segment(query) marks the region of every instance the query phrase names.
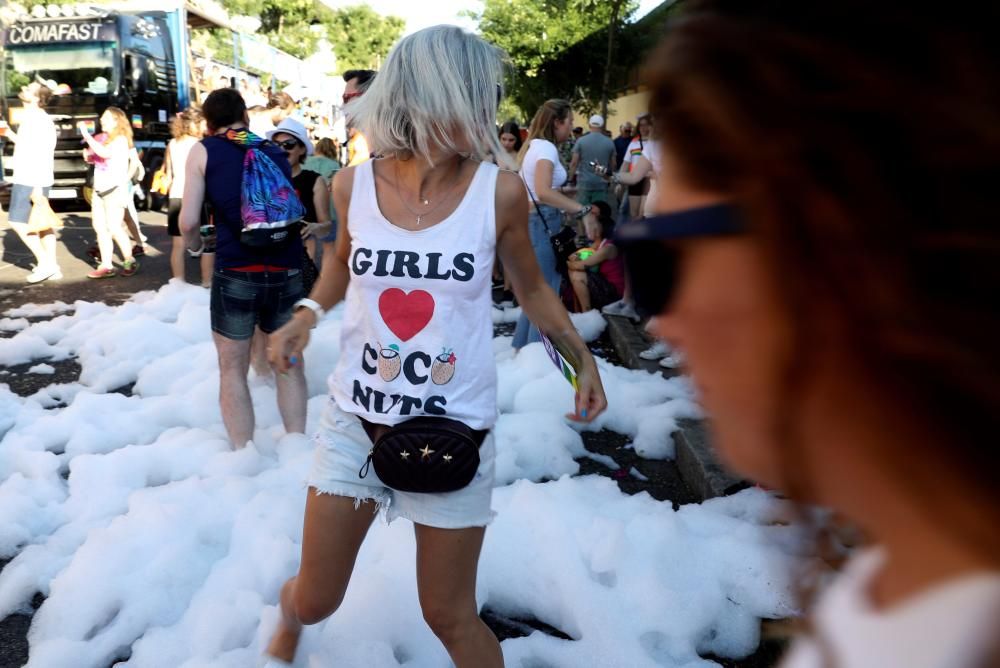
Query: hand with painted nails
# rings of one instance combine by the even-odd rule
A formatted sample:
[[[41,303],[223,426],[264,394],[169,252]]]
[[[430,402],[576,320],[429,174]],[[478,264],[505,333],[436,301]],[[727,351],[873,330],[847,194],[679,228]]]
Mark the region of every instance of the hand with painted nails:
[[[290,368],[301,364],[303,357],[302,352],[308,343],[315,316],[309,309],[299,309],[293,315],[290,321],[268,337],[268,360],[272,367],[280,374],[286,373]]]
[[[607,400],[597,367],[592,356],[582,361],[583,367],[577,374],[577,384],[578,390],[575,397],[575,412],[566,416],[569,420],[580,423],[590,423],[600,415],[607,407]]]

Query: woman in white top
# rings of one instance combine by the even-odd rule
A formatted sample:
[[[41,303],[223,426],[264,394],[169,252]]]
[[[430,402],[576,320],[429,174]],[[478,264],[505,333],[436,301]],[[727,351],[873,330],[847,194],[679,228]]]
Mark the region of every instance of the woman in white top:
[[[132,247],[124,223],[125,208],[127,204],[129,173],[129,153],[133,146],[132,129],[124,112],[116,107],[108,107],[100,117],[101,128],[107,136],[103,142],[91,135],[85,122],[81,122],[78,126],[87,145],[84,151],[86,158],[94,163],[94,175],[91,201],[92,209],[92,224],[97,236],[99,255],[99,267],[86,276],[97,279],[113,277],[118,273],[124,276],[131,276],[138,270],[138,263],[133,257]],[[116,242],[123,259],[121,271],[117,273],[113,263],[113,251]]]
[[[191,148],[200,141],[204,134],[204,118],[197,108],[188,108],[177,114],[171,124],[172,138],[167,147],[165,172],[169,190],[169,198],[167,219],[168,225],[168,233],[172,240],[170,262],[172,278],[185,282],[185,248],[179,225],[179,220],[185,183],[185,167]],[[201,268],[202,286],[210,285],[215,253],[203,253],[200,260]]]
[[[636,125],[637,133],[636,138],[631,141],[623,157],[621,168],[622,172],[630,172],[635,170],[637,161],[643,156],[647,143],[651,140],[652,130],[652,120],[648,114],[643,114],[637,120]],[[647,201],[651,201],[650,193],[651,181],[649,176],[631,181],[623,181],[627,186],[627,195],[629,199],[629,207],[630,215],[633,220],[644,216]]]
[[[997,483],[996,442],[1000,427],[1000,286],[999,98],[1000,63],[994,7],[977,4],[947,15],[918,3],[822,3],[740,2],[683,13],[650,63],[651,106],[663,161],[657,185],[660,216],[628,224],[618,231],[638,305],[658,314],[658,334],[684,350],[721,454],[733,470],[802,502],[831,507],[869,537],[815,604],[804,600],[811,622],[782,664],[783,668],[982,668],[1000,666],[1000,487]]]
[[[590,422],[606,405],[596,365],[554,292],[547,286],[530,249],[525,191],[518,176],[484,160],[491,154],[502,155],[493,123],[502,90],[503,62],[501,51],[455,26],[435,26],[407,36],[396,45],[365,95],[351,103],[352,120],[386,157],[339,170],[332,185],[339,229],[334,252],[324,256],[322,272],[309,298],[300,301],[291,321],[271,336],[271,361],[279,373],[300,362],[311,329],[326,310],[345,299],[338,363],[329,380],[331,398],[322,417],[306,505],[301,561],[298,573],[280,590],[281,621],[267,649],[267,666],[284,666],[293,660],[303,624],[314,624],[334,613],[343,600],[358,551],[379,508],[386,508],[386,519],[407,518],[415,523],[417,581],[423,616],[459,668],[500,668],[503,659],[495,636],[479,619],[475,596],[476,571],[485,528],[493,516],[490,507],[495,452],[491,431],[496,419],[496,368],[492,344],[491,269],[498,251],[524,310],[550,338],[580,360],[579,392],[571,419]],[[367,435],[421,416],[446,417],[462,422],[480,435],[480,463],[471,482],[453,491],[429,494],[388,489],[365,462],[373,442]],[[432,459],[440,445],[432,438],[413,460]]]
[[[573,125],[573,110],[568,100],[553,99],[545,102],[536,113],[529,128],[527,140],[521,150],[521,176],[527,188],[530,201],[528,228],[532,247],[546,283],[555,292],[559,292],[562,278],[557,268],[556,257],[549,239],[562,228],[562,211],[571,212],[579,220],[591,210],[591,206],[581,204],[559,191],[567,181],[567,172],[560,160],[557,146],[571,137]],[[525,311],[518,321],[511,345],[517,350],[528,344],[541,341],[538,328]]]
[[[22,87],[19,96],[22,106],[17,133],[0,118],[0,136],[15,143],[13,159],[14,168],[8,208],[8,222],[38,261],[36,267],[27,277],[27,283],[36,283],[50,279],[57,280],[63,277],[57,261],[57,235],[54,229],[29,231],[30,215],[36,203],[45,203],[50,189],[54,182],[54,152],[57,144],[58,130],[45,109],[52,97],[52,90],[37,81]]]
[[[637,185],[643,182],[648,182],[647,195],[642,198],[641,217],[652,217],[656,212],[657,201],[656,182],[657,175],[661,168],[659,146],[655,139],[649,138],[644,140],[640,153],[629,155],[629,162],[624,164],[620,171],[609,177],[613,185],[621,184],[627,186]],[[604,174],[602,165],[596,165],[594,171],[599,174]]]

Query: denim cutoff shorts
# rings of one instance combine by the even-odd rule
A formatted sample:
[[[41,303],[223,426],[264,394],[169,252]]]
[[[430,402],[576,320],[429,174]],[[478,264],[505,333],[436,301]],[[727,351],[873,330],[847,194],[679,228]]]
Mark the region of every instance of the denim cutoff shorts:
[[[456,529],[486,526],[492,521],[494,514],[490,507],[495,475],[495,447],[493,431],[488,434],[480,448],[480,465],[473,480],[464,488],[448,493],[415,493],[398,491],[384,486],[371,466],[363,479],[359,472],[364,466],[372,444],[358,417],[344,412],[331,397],[320,421],[320,428],[314,439],[316,444],[314,462],[308,478],[308,485],[319,493],[354,498],[356,507],[363,501],[372,500],[385,514],[386,523],[401,517],[418,524],[445,529]]]
[[[13,184],[10,193],[10,199],[8,209],[8,219],[10,222],[25,223],[29,222],[30,215],[33,205],[31,199],[31,194],[35,187],[18,184]],[[45,187],[41,189],[44,196],[48,196],[51,188]]]
[[[215,269],[211,289],[210,307],[212,331],[232,340],[246,340],[252,337],[255,325],[259,325],[263,333],[272,333],[290,320],[294,304],[303,297],[303,284],[300,270],[246,272],[227,269]]]

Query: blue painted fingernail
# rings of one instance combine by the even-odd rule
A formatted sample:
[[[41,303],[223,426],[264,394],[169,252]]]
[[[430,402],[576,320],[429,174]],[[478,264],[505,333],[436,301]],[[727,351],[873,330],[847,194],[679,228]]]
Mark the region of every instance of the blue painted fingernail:
[[[297,356],[293,355],[289,357],[289,361],[292,366],[293,365],[297,364],[298,360]]]
[[[581,416],[585,418],[586,416],[587,418],[587,411],[588,410],[584,409],[581,412]]]

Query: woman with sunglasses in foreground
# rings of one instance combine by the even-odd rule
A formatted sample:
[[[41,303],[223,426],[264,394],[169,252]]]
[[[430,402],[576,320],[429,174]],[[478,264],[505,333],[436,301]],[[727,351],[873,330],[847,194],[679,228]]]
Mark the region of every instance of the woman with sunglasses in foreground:
[[[809,610],[810,631],[794,643],[783,668],[962,668],[1000,665],[1000,497],[995,456],[1000,423],[1000,226],[1000,94],[1000,55],[993,31],[1000,17],[993,5],[965,5],[959,14],[912,3],[742,2],[690,3],[651,62],[651,107],[661,142],[662,163],[657,186],[659,216],[628,224],[619,232],[638,306],[658,315],[657,332],[685,352],[721,455],[738,472],[799,501],[831,507],[864,530],[869,539]]]
[[[424,619],[460,668],[500,668],[503,659],[497,639],[478,617],[475,587],[479,555],[491,511],[495,451],[491,430],[497,418],[496,364],[493,349],[491,273],[497,251],[522,307],[543,332],[580,359],[579,390],[571,419],[589,422],[607,405],[596,365],[554,292],[547,286],[532,252],[527,220],[528,202],[519,176],[483,160],[502,151],[494,126],[503,71],[503,53],[477,37],[454,26],[436,26],[402,38],[365,94],[351,103],[352,119],[386,156],[338,171],[332,186],[339,227],[335,252],[324,258],[322,273],[309,299],[302,300],[290,323],[271,336],[271,361],[280,372],[300,360],[311,330],[325,311],[345,299],[337,364],[329,380],[331,399],[320,421],[316,456],[310,476],[299,570],[280,590],[280,624],[267,649],[271,667],[292,662],[303,625],[318,623],[341,607],[359,549],[380,507],[388,519],[407,518],[415,526],[417,587]],[[425,485],[395,485],[384,473],[418,468],[425,460],[447,475],[461,458],[446,455],[450,437],[415,438],[417,450],[394,437],[432,430],[466,434],[464,453],[475,453],[465,478],[432,493]]]

